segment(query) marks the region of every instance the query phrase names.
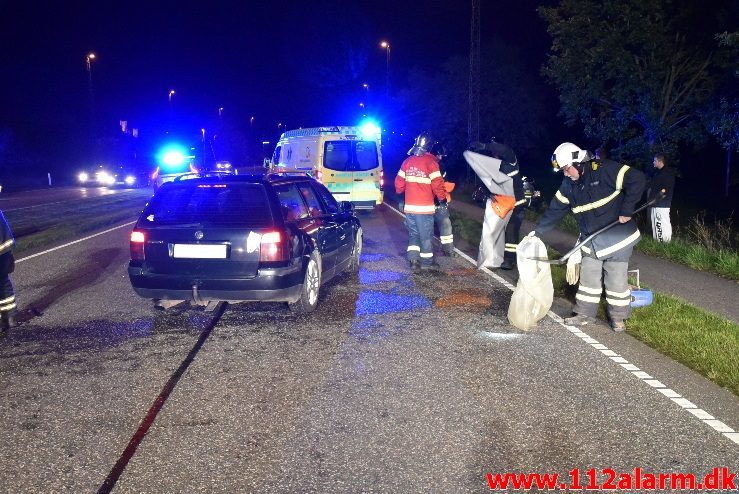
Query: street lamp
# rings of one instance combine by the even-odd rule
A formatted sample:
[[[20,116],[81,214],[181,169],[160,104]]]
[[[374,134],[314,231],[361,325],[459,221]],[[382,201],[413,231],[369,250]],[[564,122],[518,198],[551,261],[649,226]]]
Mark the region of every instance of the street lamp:
[[[92,71],[91,70],[91,62],[95,59],[96,55],[95,54],[91,52],[86,57],[86,67],[88,72]]]
[[[222,116],[222,113],[224,109],[223,107],[220,107],[218,111],[219,118],[220,117]]]
[[[390,98],[389,97],[389,68],[390,52],[391,48],[389,42],[383,40],[380,44],[381,48],[385,49],[386,53],[386,99]]]
[[[168,100],[171,107],[172,99],[173,95],[175,94],[175,90],[170,90],[168,94]]]
[[[251,116],[250,121],[250,126],[254,127],[253,126],[253,125],[255,117],[253,116]]]
[[[91,52],[86,55],[85,61],[88,74],[89,107],[89,121],[90,128],[89,128],[92,144],[90,149],[93,150],[93,154],[92,158],[94,162],[96,155],[94,150],[96,147],[95,142],[96,136],[95,121],[94,98],[92,75],[92,62],[96,57],[95,53]]]

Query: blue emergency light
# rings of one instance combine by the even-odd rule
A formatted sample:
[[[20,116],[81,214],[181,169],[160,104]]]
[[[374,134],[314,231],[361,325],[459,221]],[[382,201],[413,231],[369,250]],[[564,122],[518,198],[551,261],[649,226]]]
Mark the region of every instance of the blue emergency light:
[[[367,120],[360,124],[360,132],[364,138],[375,138],[381,133],[381,129],[373,120]]]
[[[176,145],[167,145],[161,149],[157,156],[157,160],[164,171],[178,171],[187,168],[188,160],[189,157],[185,151],[184,148]]]

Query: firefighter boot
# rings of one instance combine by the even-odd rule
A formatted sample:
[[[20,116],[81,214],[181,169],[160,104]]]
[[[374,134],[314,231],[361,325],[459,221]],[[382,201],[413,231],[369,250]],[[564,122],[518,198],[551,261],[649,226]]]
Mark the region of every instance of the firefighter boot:
[[[505,258],[500,267],[503,270],[513,270],[516,266],[516,261],[509,258]]]
[[[613,319],[615,320],[611,320],[610,324],[612,331],[617,332],[617,333],[624,332],[626,329],[624,320],[617,320]]]
[[[18,326],[15,317],[15,311],[9,311],[7,312],[2,312],[0,319],[0,327],[5,330]]]
[[[419,260],[413,260],[415,261],[410,261],[410,267],[412,272],[416,273],[421,271],[421,264]]]
[[[565,325],[576,326],[584,326],[595,322],[594,318],[587,316],[583,314],[576,314],[571,317],[565,318],[564,323]]]

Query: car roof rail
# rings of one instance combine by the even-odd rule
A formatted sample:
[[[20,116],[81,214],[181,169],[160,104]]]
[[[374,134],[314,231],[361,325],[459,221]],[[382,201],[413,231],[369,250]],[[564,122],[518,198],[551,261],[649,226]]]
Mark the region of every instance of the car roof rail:
[[[178,181],[191,179],[196,178],[203,178],[219,176],[233,176],[235,173],[228,171],[221,171],[207,170],[209,171],[197,172],[187,172],[182,174],[175,177],[173,181]]]
[[[312,177],[312,176],[309,170],[293,168],[281,167],[275,167],[275,168],[266,172],[265,176],[268,177],[275,175],[302,175]]]

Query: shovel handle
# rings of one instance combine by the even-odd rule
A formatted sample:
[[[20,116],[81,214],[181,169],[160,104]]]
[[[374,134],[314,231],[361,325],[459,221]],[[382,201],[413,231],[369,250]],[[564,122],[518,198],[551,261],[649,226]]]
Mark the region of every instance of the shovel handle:
[[[591,240],[596,236],[613,227],[620,223],[618,219],[617,219],[601,228],[576,244],[571,250],[566,253],[559,259],[552,259],[552,260],[541,258],[534,258],[533,260],[550,264],[559,265],[564,264],[570,256],[571,256],[580,249],[583,245]],[[632,212],[632,216],[653,205],[666,196],[666,189],[660,189],[658,196],[648,201]]]

